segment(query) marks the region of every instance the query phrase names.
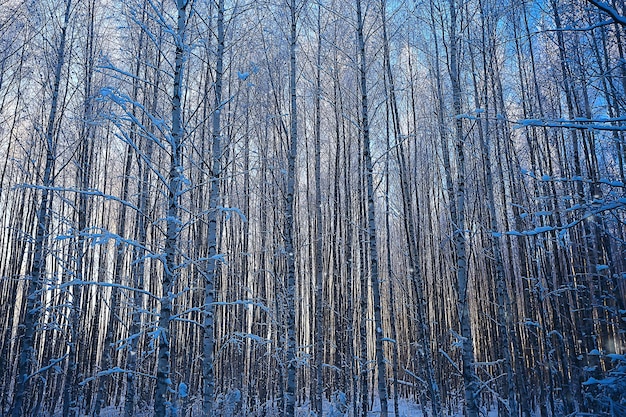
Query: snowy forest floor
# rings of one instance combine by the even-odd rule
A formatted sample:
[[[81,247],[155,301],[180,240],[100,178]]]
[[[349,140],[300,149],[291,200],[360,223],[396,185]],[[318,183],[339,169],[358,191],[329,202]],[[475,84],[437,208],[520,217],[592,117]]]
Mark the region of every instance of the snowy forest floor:
[[[422,417],[423,415],[420,405],[410,400],[404,399],[400,399],[399,404],[399,415],[395,414],[393,401],[389,400],[389,417]],[[259,411],[249,410],[247,412],[226,410],[220,410],[219,415],[227,417],[262,416],[271,417],[280,415],[277,410],[266,410],[265,413]],[[323,416],[330,417],[348,417],[353,415],[351,406],[346,412],[342,412],[335,407],[332,403],[325,401]],[[123,408],[109,407],[101,412],[101,417],[119,417],[123,415]],[[311,417],[315,415],[310,409],[308,404],[297,408],[296,417]],[[489,417],[498,417],[497,407],[489,407],[491,408],[481,410],[484,416]],[[373,405],[368,415],[374,417],[380,415],[380,405],[377,400]],[[200,416],[200,403],[198,407],[194,407],[190,412],[192,414],[187,413],[184,417],[191,416],[193,417]],[[154,411],[150,410],[139,413],[135,413],[135,417],[152,417]],[[455,413],[450,416],[459,417],[464,416],[461,408]],[[56,412],[54,417],[61,416],[60,412]],[[180,413],[178,417],[183,417]]]

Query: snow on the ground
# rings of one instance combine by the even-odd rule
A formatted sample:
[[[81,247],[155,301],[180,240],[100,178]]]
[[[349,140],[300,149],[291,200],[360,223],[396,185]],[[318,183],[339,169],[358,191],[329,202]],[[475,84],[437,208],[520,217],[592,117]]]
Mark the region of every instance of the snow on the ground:
[[[393,401],[389,401],[389,417],[423,417],[421,408],[418,404],[406,399],[399,400],[399,415],[395,416]],[[324,407],[324,417],[347,417],[351,416],[351,408],[347,414],[338,413],[333,407],[331,403],[325,402]],[[107,407],[101,411],[101,417],[121,417],[123,414],[123,410],[115,407]],[[297,413],[297,417],[311,417],[315,415],[310,412],[309,405],[298,407]],[[371,417],[378,417],[380,414],[380,406],[377,400],[368,414]],[[149,410],[135,412],[134,417],[152,417],[154,410]],[[493,408],[487,412],[487,417],[498,417],[497,409]],[[462,409],[452,417],[463,417]],[[243,417],[243,414],[239,413],[232,416],[223,416],[226,417]],[[274,417],[268,412],[265,417]],[[195,412],[192,417],[196,417]]]

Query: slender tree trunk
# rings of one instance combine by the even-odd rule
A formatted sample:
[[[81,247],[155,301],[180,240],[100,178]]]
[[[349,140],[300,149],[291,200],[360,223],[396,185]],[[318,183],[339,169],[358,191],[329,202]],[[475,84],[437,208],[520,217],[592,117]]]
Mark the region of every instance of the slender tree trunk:
[[[150,208],[150,192],[151,188],[150,179],[151,168],[146,164],[139,164],[138,169],[140,179],[137,190],[138,200],[138,209],[136,213],[135,234],[138,244],[133,249],[133,287],[141,290],[146,286],[145,273],[147,264],[146,257],[146,249],[148,242],[150,219],[148,215]],[[127,388],[124,407],[124,417],[130,417],[134,415],[135,407],[141,391],[140,381],[138,378],[137,369],[140,363],[140,350],[139,337],[142,326],[142,316],[145,302],[144,296],[136,290],[133,295],[130,331],[131,336],[126,374]],[[150,113],[155,114],[158,107],[161,82],[161,56],[157,54],[157,59],[154,65],[156,79],[152,80],[153,84],[152,95],[148,104]],[[155,142],[147,137],[144,147],[139,146],[147,161],[151,161],[153,157]],[[136,75],[140,75],[141,58],[144,54],[140,54],[137,61]],[[142,22],[146,17],[148,5],[144,1],[142,13]],[[143,51],[143,32],[138,45]],[[151,280],[147,279],[148,286]]]
[[[182,124],[182,107],[181,102],[183,87],[185,47],[185,35],[187,20],[187,12],[188,0],[177,0],[177,27],[174,36],[176,45],[171,117],[172,117],[171,135],[169,137],[171,157],[167,191],[168,195],[168,200],[166,226],[166,238],[164,250],[165,259],[163,273],[161,306],[156,334],[158,342],[157,384],[155,394],[155,417],[166,417],[168,392],[172,389],[170,354],[170,324],[172,309],[173,295],[172,290],[180,273],[178,264],[179,248],[179,239],[181,223],[180,214],[180,202],[183,180],[183,171],[182,158],[184,135],[184,128]]]
[[[368,357],[368,319],[369,281],[367,278],[367,273],[369,266],[367,255],[367,237],[366,233],[367,225],[366,199],[364,196],[364,178],[363,158],[359,157],[357,168],[358,175],[357,210],[358,226],[356,230],[356,235],[358,239],[358,271],[360,272],[359,289],[359,308],[357,316],[359,325],[359,376],[361,417],[367,417],[370,408],[369,403],[370,396],[368,379],[371,367]],[[363,146],[360,142],[359,146]]]
[[[106,330],[101,368],[104,372],[112,368],[114,361],[114,356],[117,352],[115,348],[117,324],[120,320],[119,312],[120,310],[120,296],[118,288],[112,288],[109,307],[110,311],[108,320]],[[113,384],[111,380],[116,376],[114,374],[99,377],[95,404],[94,415],[100,416],[102,409],[105,405],[105,401],[110,395]],[[129,194],[130,177],[133,158],[133,148],[131,144],[127,145],[126,154],[124,161],[124,175],[122,181],[121,201],[127,201]],[[113,278],[113,282],[117,284],[122,284],[121,276],[124,269],[124,255],[126,251],[126,244],[119,243],[117,247],[114,265]],[[125,204],[121,204],[117,232],[119,236],[124,237],[126,233],[127,208]]]
[[[14,417],[21,416],[25,397],[29,386],[31,372],[36,353],[34,344],[37,323],[40,313],[40,303],[45,279],[46,263],[46,243],[50,221],[52,198],[52,192],[50,188],[54,183],[54,164],[56,156],[55,127],[58,115],[58,107],[61,77],[65,59],[66,37],[69,23],[72,0],[67,0],[65,4],[64,20],[61,29],[59,48],[57,52],[51,103],[45,134],[46,160],[41,186],[41,200],[36,213],[36,233],[33,246],[33,258],[27,277],[28,285],[23,326],[24,330],[18,364],[18,373],[10,415]]]
[[[396,322],[396,307],[395,309],[396,298],[394,288],[394,276],[391,249],[392,248],[391,231],[391,222],[390,218],[391,208],[389,196],[391,192],[390,187],[390,159],[389,152],[391,148],[389,126],[389,112],[387,112],[386,134],[387,140],[386,147],[388,154],[385,159],[385,212],[386,256],[387,277],[388,283],[390,324],[392,343],[392,364],[393,386],[394,416],[399,416],[399,360],[398,337]]]
[[[393,93],[393,82],[391,78],[391,71],[389,63],[389,49],[387,32],[386,1],[381,0],[381,16],[383,32],[384,61],[385,69],[385,91],[389,91],[389,95],[386,108],[386,121],[385,125],[386,135],[385,180],[385,190],[384,194],[385,208],[386,261],[389,301],[390,326],[392,342],[392,364],[393,386],[394,416],[399,416],[399,389],[399,359],[398,336],[396,321],[396,298],[394,288],[394,272],[392,260],[391,215],[390,192],[391,194],[390,181],[391,137],[391,128],[396,132],[394,124],[390,127],[394,109],[390,109]],[[397,133],[393,136],[397,139]]]
[[[315,243],[314,247],[315,259],[315,324],[314,328],[315,362],[315,390],[313,403],[315,413],[321,417],[323,413],[323,368],[322,370],[324,351],[323,308],[323,238],[321,180],[321,104],[321,63],[322,48],[321,5],[318,3],[317,16],[317,38],[315,96],[314,102],[315,108],[315,157],[314,169],[315,181]]]
[[[490,26],[490,19],[486,14],[490,12],[483,3],[479,2],[481,10],[481,43],[484,49],[481,54],[482,60],[482,72],[485,80],[482,93],[479,90],[476,71],[473,72],[475,105],[477,109],[481,108],[480,99],[482,95],[484,109],[487,116],[483,119],[479,113],[480,121],[478,125],[479,136],[484,164],[485,183],[487,191],[487,202],[491,232],[490,240],[495,266],[495,274],[498,324],[500,328],[500,337],[504,362],[503,366],[506,373],[505,395],[509,416],[518,416],[519,412],[516,396],[515,374],[513,370],[513,363],[511,351],[511,304],[505,277],[503,260],[497,219],[496,206],[492,169],[491,150],[491,134],[489,112],[488,80],[495,76],[492,63],[487,63],[488,53],[495,54],[495,48],[492,44],[494,35],[493,30]],[[474,70],[474,56],[472,52],[472,69]],[[497,59],[492,55],[491,60]]]
[[[145,259],[148,229],[146,215],[149,202],[149,175],[150,169],[144,164],[139,164],[138,173],[139,180],[137,189],[138,203],[136,215],[134,236],[136,236],[138,245],[133,247],[132,287],[139,289],[144,288],[144,279],[146,263]],[[143,297],[140,292],[134,291],[132,297],[130,327],[129,331],[130,337],[126,370],[126,392],[124,400],[124,417],[130,417],[134,416],[137,397],[137,376],[139,337],[141,326],[143,303]],[[139,85],[138,81],[141,73],[145,34],[142,30],[138,42],[138,55],[135,67],[136,80],[133,81],[133,98],[137,99]],[[147,139],[144,152],[147,161],[152,160],[154,142]],[[159,88],[160,80],[157,74],[157,78],[154,82],[155,93],[152,98],[151,110],[153,113],[157,103],[157,92]],[[141,21],[145,19],[147,5],[144,1],[142,10]],[[138,140],[139,136],[134,129],[130,134],[134,136],[134,140]],[[160,61],[154,66],[159,69]]]
[[[403,207],[403,214],[409,257],[409,274],[417,296],[417,324],[419,331],[419,337],[423,346],[425,365],[426,381],[430,395],[432,412],[434,417],[439,417],[441,413],[441,401],[439,387],[435,377],[431,343],[430,327],[427,315],[427,305],[424,293],[424,286],[418,252],[418,232],[415,225],[411,192],[411,186],[408,179],[409,175],[403,144],[396,142],[395,147],[399,170]],[[383,48],[385,59],[385,65],[389,86],[389,96],[394,134],[396,141],[401,138],[400,117],[397,102],[394,79],[391,67],[389,44],[386,21],[386,0],[381,0],[383,23]]]
[[[126,392],[124,404],[124,417],[133,417],[135,414],[135,407],[138,393],[137,384],[137,375],[139,339],[139,334],[141,330],[141,321],[143,305],[143,297],[139,291],[133,291],[131,322],[129,331],[131,339],[129,345],[126,378]],[[138,245],[133,249],[133,284],[134,288],[140,289],[144,289],[144,279],[146,262],[144,258],[146,252],[144,248],[147,241],[147,234],[148,228],[145,216],[146,210],[149,204],[149,170],[146,166],[142,166],[139,171],[141,180],[139,184],[138,191],[139,200],[136,224],[136,233]],[[145,152],[148,159],[152,158],[152,142],[148,140],[148,145]]]
[[[296,360],[297,340],[295,315],[296,303],[296,272],[294,246],[295,208],[295,187],[296,165],[298,135],[296,78],[297,66],[296,57],[297,35],[297,21],[296,12],[297,4],[296,0],[291,0],[289,5],[290,13],[290,59],[289,76],[290,110],[289,142],[287,160],[287,179],[285,200],[284,227],[285,236],[284,240],[287,262],[286,266],[287,290],[286,310],[287,316],[287,350],[286,354],[287,368],[287,376],[285,398],[285,412],[288,417],[295,416],[297,358]]]
[[[223,71],[223,61],[225,40],[224,27],[224,0],[219,0],[218,4],[217,33],[217,48],[215,82],[214,83],[215,93],[214,108],[212,116],[212,163],[209,202],[208,229],[208,261],[205,282],[203,352],[203,414],[207,417],[213,417],[213,401],[215,386],[215,380],[213,363],[214,357],[214,317],[215,309],[214,302],[215,284],[218,272],[217,225],[219,216],[220,192],[220,183],[222,175],[221,112],[223,107],[222,98]]]
[[[453,107],[455,120],[455,151],[457,169],[455,201],[456,219],[453,223],[456,266],[457,305],[462,347],[462,372],[465,388],[465,412],[467,417],[478,417],[478,404],[479,386],[474,367],[474,353],[469,301],[468,282],[468,271],[465,216],[465,200],[466,196],[465,171],[465,160],[463,122],[461,116],[461,90],[458,59],[459,55],[459,43],[457,29],[457,5],[456,0],[449,0],[450,10],[449,68],[452,90]]]
[[[562,80],[566,100],[567,114],[568,119],[572,120],[579,115],[575,110],[574,83],[570,74],[569,57],[567,56],[560,11],[557,0],[551,0],[550,4],[553,10],[560,64],[563,79]],[[559,344],[563,367],[562,371],[563,383],[563,392],[565,408],[566,413],[571,413],[577,410],[575,403],[579,396],[578,367],[570,367],[566,344],[566,340]],[[572,144],[571,148],[573,152],[572,162],[574,166],[574,176],[577,178],[582,178],[582,171],[581,160],[579,150],[579,131],[572,129],[568,131],[572,140]],[[579,203],[584,197],[583,181],[575,181],[574,199],[573,204]],[[565,307],[567,302],[559,298],[559,302],[563,307],[563,311],[567,311],[570,309]],[[569,265],[567,269],[575,272],[575,265]],[[566,262],[574,261],[565,255],[563,261]],[[557,326],[556,329],[562,332],[565,330],[562,326]],[[585,333],[590,334],[587,323],[583,323],[587,328]],[[586,226],[587,222],[582,225]],[[572,353],[575,349],[571,349]]]
[[[77,228],[78,234],[75,245],[75,265],[74,278],[79,284],[71,289],[70,320],[70,336],[68,356],[68,367],[64,384],[63,407],[63,415],[69,417],[76,417],[80,414],[78,375],[79,345],[81,341],[80,335],[83,333],[80,328],[81,304],[83,289],[81,283],[84,277],[86,250],[86,239],[84,234],[87,224],[87,196],[83,193],[77,194],[78,206],[77,216],[78,220]],[[94,25],[95,1],[91,0],[88,6],[88,13],[89,17],[85,61],[85,81],[83,107],[83,118],[81,132],[81,138],[79,159],[77,165],[77,179],[80,189],[89,190],[91,179],[91,171],[93,128],[89,125],[92,114],[92,89],[94,54]]]
[[[335,171],[338,181],[335,186],[335,194],[338,201],[338,212],[342,213],[342,218],[347,219],[343,224],[343,228],[339,224],[339,219],[335,220],[339,229],[343,231],[343,238],[345,258],[345,268],[341,268],[341,273],[345,275],[345,282],[347,289],[345,296],[345,303],[346,315],[345,319],[346,327],[343,343],[345,361],[342,365],[347,369],[344,386],[347,391],[351,392],[352,414],[358,417],[358,369],[359,363],[356,351],[356,337],[355,324],[357,320],[354,298],[356,285],[354,281],[354,247],[353,210],[351,202],[352,181],[350,173],[352,169],[351,154],[351,147],[346,129],[346,123],[343,117],[344,111],[342,85],[341,87],[339,64],[333,66],[333,85],[334,99],[336,103],[334,110],[336,144]],[[343,200],[341,200],[339,177],[341,170],[339,163],[340,159],[345,161],[343,180]],[[335,50],[334,58],[337,63],[337,54]]]
[[[365,44],[363,29],[364,23],[361,0],[357,0],[357,37],[359,56],[359,76],[361,92],[361,124],[363,143],[363,152],[367,198],[367,237],[369,242],[370,279],[372,288],[375,331],[375,346],[376,362],[378,373],[378,391],[382,417],[388,417],[388,400],[386,378],[386,364],[384,359],[380,285],[379,275],[378,254],[374,197],[373,174],[373,165],[371,155],[369,118],[368,107],[367,72]]]

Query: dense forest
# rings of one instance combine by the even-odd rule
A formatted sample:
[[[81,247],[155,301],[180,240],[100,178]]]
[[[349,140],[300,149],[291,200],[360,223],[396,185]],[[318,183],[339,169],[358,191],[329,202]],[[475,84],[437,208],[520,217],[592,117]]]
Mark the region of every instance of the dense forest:
[[[0,0],[0,416],[383,416],[626,416],[626,4],[619,0]]]

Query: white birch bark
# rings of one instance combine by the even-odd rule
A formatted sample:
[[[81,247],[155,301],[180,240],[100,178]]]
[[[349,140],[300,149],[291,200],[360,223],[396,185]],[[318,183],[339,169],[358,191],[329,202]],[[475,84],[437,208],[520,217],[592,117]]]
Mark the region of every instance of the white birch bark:
[[[165,263],[163,273],[161,305],[156,335],[158,339],[157,382],[155,394],[155,417],[165,417],[167,412],[168,394],[172,388],[170,356],[170,325],[173,297],[172,291],[179,274],[179,267],[177,260],[179,253],[179,239],[181,223],[180,212],[180,197],[182,189],[183,177],[182,157],[184,134],[184,128],[182,124],[182,107],[181,102],[184,73],[185,37],[188,0],[176,0],[177,12],[177,27],[174,36],[176,47],[175,55],[174,80],[172,100],[172,119],[171,134],[169,138],[171,159],[168,177],[168,199],[166,225],[166,238],[164,250]]]
[[[77,179],[80,189],[85,190],[89,189],[91,181],[91,165],[93,154],[93,140],[94,136],[93,127],[89,125],[89,120],[92,116],[92,85],[94,69],[94,26],[95,0],[90,0],[88,7],[89,20],[87,30],[87,38],[85,54],[85,80],[83,106],[83,118],[80,135],[82,139],[77,164],[78,168]],[[80,335],[83,333],[80,328],[81,304],[83,290],[81,284],[71,288],[70,301],[70,340],[68,344],[68,365],[64,384],[63,405],[63,415],[69,417],[78,417],[80,410],[79,398],[78,370]],[[87,223],[88,197],[82,193],[78,193],[77,228],[78,232],[75,245],[75,269],[73,278],[80,283],[84,278],[86,251],[86,238],[83,232],[86,228]]]
[[[465,161],[463,123],[462,118],[455,117],[455,139],[454,143],[457,169],[456,176],[456,192],[454,196],[456,206],[451,209],[456,212],[453,224],[453,237],[455,249],[456,268],[457,305],[462,347],[462,372],[465,389],[465,413],[467,417],[477,417],[479,412],[478,407],[479,384],[475,373],[473,339],[469,306],[468,289],[467,253],[465,233],[466,228],[465,223]],[[461,115],[461,92],[458,57],[457,6],[456,0],[449,0],[450,13],[449,70],[451,82],[454,116]]]
[[[416,315],[419,337],[423,345],[426,379],[431,401],[431,410],[434,417],[439,417],[442,411],[440,390],[435,375],[432,351],[430,326],[427,315],[427,307],[423,278],[419,261],[417,238],[419,233],[415,225],[412,198],[410,194],[411,187],[408,180],[409,175],[403,145],[399,142],[396,146],[396,154],[398,162],[402,196],[405,228],[409,257],[409,267],[411,280],[417,296]],[[389,86],[389,95],[395,138],[399,138],[401,134],[400,119],[397,102],[394,78],[391,67],[389,46],[386,21],[386,0],[381,0],[381,5],[383,21],[383,47],[385,58],[385,65]]]
[[[145,248],[148,227],[145,215],[149,202],[149,167],[140,164],[138,168],[140,180],[137,187],[138,203],[138,210],[136,214],[134,235],[140,244],[133,247],[132,287],[137,288],[143,288],[145,268],[146,263],[144,257],[146,252]],[[137,396],[137,379],[136,372],[138,360],[138,337],[132,337],[129,343],[126,378],[126,394],[124,400],[124,417],[130,417],[134,416]],[[141,330],[142,295],[138,291],[134,291],[132,297],[132,309],[129,335],[138,335]],[[146,34],[143,30],[138,37],[138,48],[140,52],[135,65],[135,75],[139,77],[142,65],[143,51],[144,42]],[[152,160],[154,142],[147,139],[145,153],[146,160]],[[156,92],[160,84],[159,76],[154,80],[155,92],[152,98],[152,111],[156,106],[157,99]],[[138,80],[133,81],[133,97],[137,97]],[[143,3],[141,21],[145,18],[147,4]],[[160,67],[160,62],[156,62],[156,68]]]
[[[69,22],[72,0],[67,0],[65,4],[64,20],[61,29],[59,48],[57,52],[52,93],[52,99],[45,133],[46,161],[41,183],[41,200],[36,213],[36,233],[33,246],[33,258],[27,278],[28,283],[27,296],[23,326],[24,330],[18,364],[18,374],[10,413],[11,417],[18,417],[22,415],[22,409],[29,385],[33,362],[36,354],[34,345],[37,322],[40,314],[40,304],[46,269],[46,243],[50,221],[52,198],[52,193],[50,189],[54,184],[55,142],[55,126],[57,119],[61,77],[65,59],[66,36]]]
[[[216,61],[214,110],[212,116],[212,160],[211,179],[209,199],[208,230],[208,261],[204,286],[205,295],[204,304],[203,355],[203,415],[207,417],[213,416],[213,401],[215,386],[213,361],[214,357],[213,351],[214,345],[214,298],[215,284],[218,272],[217,231],[217,225],[219,213],[222,150],[221,141],[221,123],[223,71],[223,62],[225,38],[224,29],[224,0],[218,0],[217,35],[217,52]]]
[[[377,370],[377,386],[381,409],[380,415],[384,417],[388,416],[388,397],[386,379],[386,365],[384,357],[380,286],[379,275],[374,197],[373,174],[373,165],[371,155],[368,105],[368,95],[366,75],[366,59],[365,42],[363,30],[364,23],[361,0],[357,0],[357,37],[359,56],[359,74],[361,93],[361,124],[363,139],[363,154],[365,167],[367,200],[367,235],[369,242],[370,280],[372,288],[375,331],[375,350]]]
[[[515,337],[510,318],[512,316],[510,298],[507,287],[500,240],[497,236],[498,227],[495,196],[492,171],[490,117],[481,118],[479,113],[480,122],[479,127],[479,135],[482,152],[485,163],[485,183],[487,190],[487,202],[491,232],[490,240],[495,266],[495,275],[497,302],[497,313],[504,362],[503,366],[506,373],[505,398],[507,402],[509,416],[517,417],[519,413],[516,393],[515,374],[513,368],[513,357],[511,353],[511,338]],[[485,48],[493,41],[486,38],[487,23],[485,19],[485,7],[480,1],[481,12],[482,43]],[[494,77],[492,68],[487,66],[487,52],[482,52],[483,73],[486,78],[489,76]],[[489,102],[488,91],[485,84],[483,96],[483,103],[485,114],[489,115]],[[476,108],[481,108],[479,100],[478,84],[476,80],[476,73],[474,73],[475,99]]]
[[[289,5],[290,11],[290,67],[289,80],[290,102],[290,117],[289,142],[287,160],[288,164],[285,203],[284,229],[285,237],[284,241],[287,260],[287,298],[286,302],[287,324],[287,350],[286,354],[287,376],[285,398],[285,412],[288,417],[295,416],[296,374],[297,370],[296,353],[297,346],[295,316],[296,279],[295,274],[295,259],[293,238],[295,218],[295,206],[294,202],[297,148],[298,134],[297,111],[296,78],[297,65],[296,58],[297,34],[296,0],[291,0]]]
[[[324,354],[323,303],[323,237],[321,183],[321,98],[322,91],[321,86],[321,58],[322,48],[321,5],[318,4],[317,17],[317,49],[316,53],[315,110],[315,161],[314,165],[315,185],[315,245],[314,249],[315,257],[315,328],[314,332],[315,380],[315,388],[314,397],[312,401],[315,413],[321,417],[323,413],[323,358]]]

